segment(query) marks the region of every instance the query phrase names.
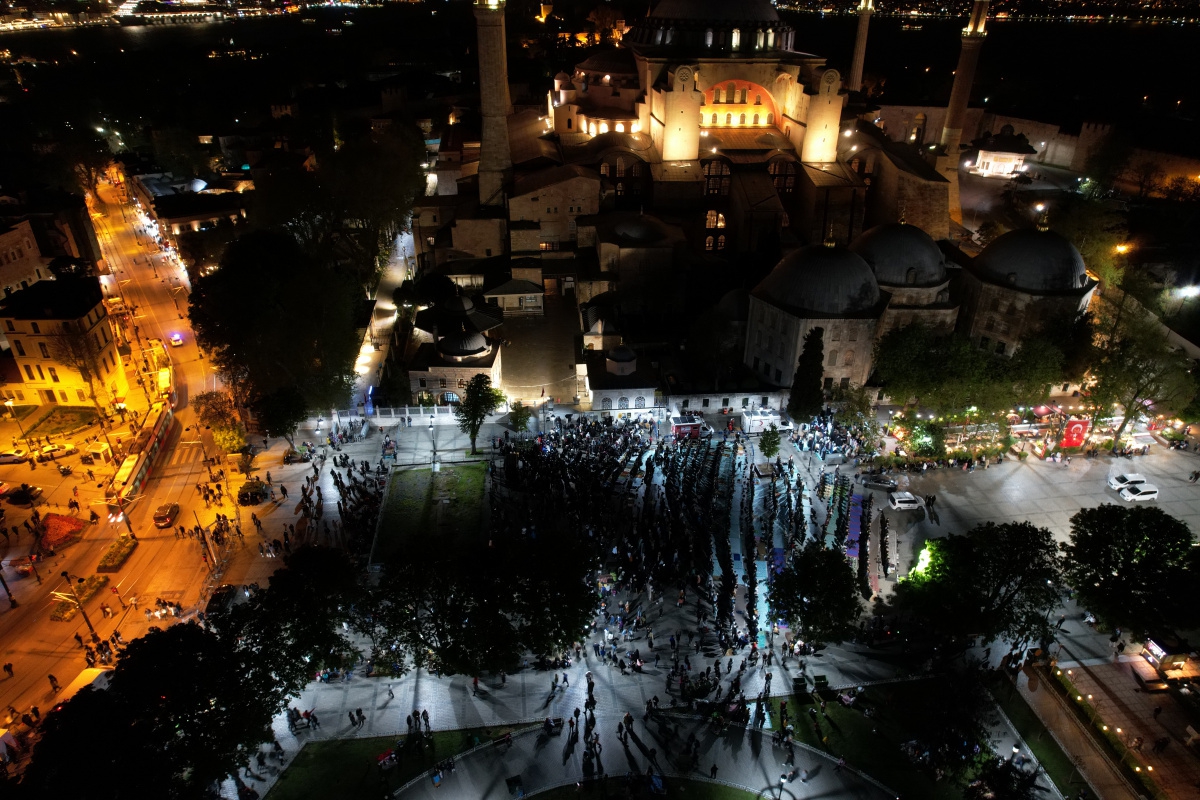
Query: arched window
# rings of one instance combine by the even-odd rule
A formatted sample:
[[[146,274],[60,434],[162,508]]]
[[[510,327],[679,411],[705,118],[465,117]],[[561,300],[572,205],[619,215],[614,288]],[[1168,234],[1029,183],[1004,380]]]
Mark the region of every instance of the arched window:
[[[725,249],[726,239],[725,235],[721,235],[717,237],[716,248],[717,250],[721,250]]]
[[[752,124],[756,126],[760,124],[760,118],[759,114],[754,114]]]
[[[662,28],[659,28],[656,32],[655,40],[655,44],[662,44],[664,32]]]
[[[827,361],[827,365],[831,367],[837,366],[839,351],[837,350],[831,350],[828,357]]]
[[[745,125],[746,123],[747,117],[745,113],[741,113],[743,114],[740,114],[739,123],[741,125]]]
[[[847,350],[843,356],[843,366],[852,366],[854,362],[855,354],[854,350]]]
[[[625,189],[623,181],[618,181],[616,185],[616,191],[618,196],[623,196],[625,193]]]
[[[640,161],[635,161],[632,165],[630,170],[630,174],[634,177],[641,177],[642,173],[642,165]]]
[[[915,284],[916,280],[916,271],[913,267],[906,270],[905,280],[906,284],[910,285]]]
[[[727,85],[726,94],[726,103],[737,103],[737,90],[735,84],[731,83]]]
[[[740,29],[734,28],[731,33],[731,47],[735,50],[740,49]]]
[[[609,130],[607,122],[601,122],[599,128],[599,132],[602,134],[607,133]]]
[[[622,156],[618,156],[616,160],[616,177],[620,178],[625,176],[625,161]]]
[[[711,119],[711,123],[714,127],[718,124],[718,115],[715,113],[713,113]]]
[[[706,215],[706,229],[713,229],[717,227],[718,223],[718,212],[715,210],[709,210]]]
[[[728,195],[730,188],[730,172],[729,167],[724,161],[714,160],[706,162],[703,166],[703,171],[706,177],[706,195]]]
[[[714,236],[708,236],[705,240],[705,251],[712,251],[714,248]]]
[[[615,125],[616,132],[621,132],[621,133],[625,132],[625,125],[621,122],[617,122]]]
[[[670,45],[673,41],[675,30],[672,26],[672,28],[668,29],[666,33],[666,43]]]
[[[762,103],[762,98],[760,94],[756,94],[755,104],[757,105],[761,105]]]
[[[618,400],[618,409],[629,409],[629,399],[626,397],[620,397]]]
[[[609,397],[604,397],[601,402],[601,406],[602,410],[611,410],[612,406],[612,399]]]
[[[640,409],[645,407],[645,398],[641,396],[635,398],[634,407]]]
[[[755,48],[760,49],[763,47],[765,39],[764,33],[761,29],[756,32],[756,41]]]
[[[774,122],[773,115],[774,114],[769,112],[766,117],[766,121],[768,125],[772,125]]]
[[[609,164],[603,162],[600,166],[600,174],[604,177],[608,177],[610,173]]]
[[[722,89],[717,86],[714,90],[714,103],[719,104],[723,102],[723,96]]]
[[[726,125],[732,125],[732,120],[733,118],[731,113],[727,113],[726,115],[725,122]]]
[[[772,177],[773,184],[778,194],[790,194],[794,192],[796,183],[797,168],[794,162],[783,160],[776,160],[769,163],[769,173]]]
[[[718,214],[717,223],[717,228],[725,228],[726,224],[725,218],[723,214]]]
[[[713,43],[713,30],[710,28],[706,30],[705,41],[706,46],[711,47]]]

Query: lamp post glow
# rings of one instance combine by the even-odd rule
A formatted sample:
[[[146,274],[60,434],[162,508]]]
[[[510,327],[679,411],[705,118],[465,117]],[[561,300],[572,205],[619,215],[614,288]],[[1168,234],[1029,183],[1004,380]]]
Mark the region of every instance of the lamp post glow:
[[[4,404],[12,415],[14,420],[18,425],[19,430],[21,434],[21,438],[25,440],[27,448],[29,447],[28,439],[19,420],[15,413],[15,402],[12,398],[4,400]]]
[[[94,638],[97,637],[95,629],[87,615],[79,596],[72,582],[72,578],[69,572],[64,570],[60,574],[66,581],[72,597],[78,608],[89,630]],[[78,578],[79,582],[82,583],[84,579]]]

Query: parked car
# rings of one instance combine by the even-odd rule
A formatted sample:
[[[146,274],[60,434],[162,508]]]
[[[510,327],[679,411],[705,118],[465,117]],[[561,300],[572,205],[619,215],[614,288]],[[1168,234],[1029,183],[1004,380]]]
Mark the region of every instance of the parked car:
[[[10,489],[3,495],[11,505],[33,505],[44,493],[43,488],[24,483],[18,487]]]
[[[1107,482],[1110,488],[1119,491],[1131,485],[1144,484],[1146,480],[1145,476],[1135,473],[1123,474],[1109,477]]]
[[[1120,491],[1120,495],[1122,499],[1130,502],[1147,501],[1157,499],[1159,492],[1158,487],[1147,483],[1131,484]]]
[[[11,450],[0,452],[0,464],[5,464],[22,463],[28,460],[29,457],[26,451],[22,449]]]
[[[898,483],[894,480],[882,475],[865,475],[862,479],[863,488],[884,490],[891,492],[898,488]]]
[[[77,446],[73,443],[53,443],[45,446],[37,453],[37,461],[42,462],[73,454],[77,452]]]
[[[159,506],[154,513],[153,520],[155,526],[159,528],[166,528],[171,527],[178,516],[180,511],[180,506],[176,503],[170,503]]]
[[[205,617],[218,616],[228,612],[233,606],[237,598],[237,588],[230,584],[223,584],[214,590],[205,608]]]
[[[909,492],[893,492],[888,493],[888,502],[891,509],[901,511],[916,510],[923,507],[923,502],[919,499]]]

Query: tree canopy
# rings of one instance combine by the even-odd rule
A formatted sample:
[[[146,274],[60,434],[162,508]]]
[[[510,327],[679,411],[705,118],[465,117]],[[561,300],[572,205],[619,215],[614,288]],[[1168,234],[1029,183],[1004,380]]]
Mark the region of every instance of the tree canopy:
[[[355,331],[355,314],[358,292],[352,280],[305,254],[291,237],[278,233],[254,232],[235,241],[224,254],[219,270],[196,280],[190,298],[190,318],[199,344],[228,376],[239,402],[272,412],[280,396],[290,398],[293,411],[301,401],[306,409],[326,409],[339,406],[347,399],[358,343]]]
[[[897,610],[913,614],[930,630],[950,641],[981,634],[988,642],[1003,636],[1011,642],[1039,642],[1049,636],[1047,614],[1058,604],[1061,567],[1052,532],[1028,522],[988,523],[975,527],[967,533],[928,541],[918,564],[897,586],[892,602]]]
[[[480,372],[470,379],[458,404],[454,406],[454,414],[460,430],[469,437],[473,454],[477,452],[476,444],[479,431],[487,416],[495,412],[505,401],[503,393],[492,387],[490,376]]]
[[[780,450],[781,438],[778,428],[775,424],[771,424],[768,430],[764,431],[760,437],[759,446],[760,451],[764,457],[768,462],[774,459]]]
[[[823,378],[824,372],[824,360],[823,327],[814,327],[806,333],[790,392],[787,409],[788,413],[793,419],[804,420],[820,414],[824,406]]]
[[[1176,630],[1197,624],[1196,604],[1190,594],[1200,581],[1200,560],[1187,524],[1152,505],[1123,506],[1104,504],[1094,508],[1084,508],[1072,517],[1069,543],[1063,544],[1065,579],[1078,593],[1080,603],[1111,624],[1126,626],[1140,633],[1152,630]]]
[[[829,549],[814,541],[795,551],[782,570],[774,576],[768,590],[768,600],[776,615],[786,620],[804,641],[831,643],[842,641],[851,634],[861,612],[854,574],[844,553],[839,550]]]

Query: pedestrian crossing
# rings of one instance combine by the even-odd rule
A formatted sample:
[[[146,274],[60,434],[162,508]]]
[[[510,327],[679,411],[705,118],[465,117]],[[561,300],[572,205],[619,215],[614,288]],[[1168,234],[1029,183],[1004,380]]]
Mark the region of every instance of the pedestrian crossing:
[[[168,454],[165,457],[159,456],[164,459],[163,466],[187,466],[195,463],[201,461],[203,457],[201,449],[198,445],[191,445],[184,443],[180,443]]]

